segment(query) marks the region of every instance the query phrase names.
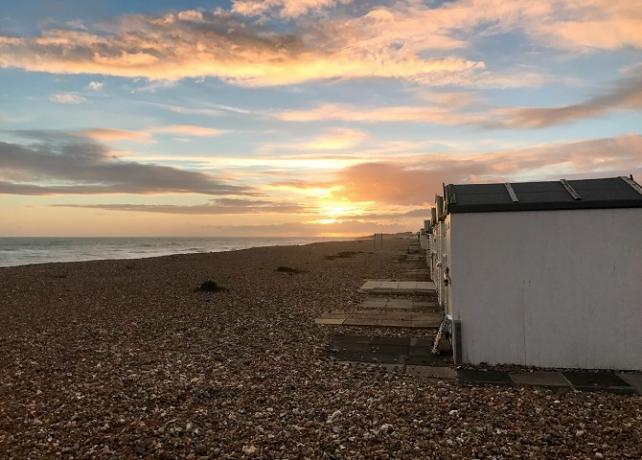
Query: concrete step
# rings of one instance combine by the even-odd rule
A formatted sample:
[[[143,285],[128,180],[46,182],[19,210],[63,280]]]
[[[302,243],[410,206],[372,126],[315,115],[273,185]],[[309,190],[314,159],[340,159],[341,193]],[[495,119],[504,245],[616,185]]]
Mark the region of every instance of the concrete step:
[[[360,292],[371,294],[407,295],[436,295],[436,285],[431,281],[410,281],[388,280],[368,280],[359,288]]]

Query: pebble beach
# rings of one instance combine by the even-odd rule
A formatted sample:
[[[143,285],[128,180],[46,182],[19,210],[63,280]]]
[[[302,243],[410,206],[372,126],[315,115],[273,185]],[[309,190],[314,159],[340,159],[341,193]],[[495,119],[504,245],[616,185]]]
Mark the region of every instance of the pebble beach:
[[[61,263],[0,268],[0,457],[10,459],[43,458],[88,459],[152,458],[167,459],[227,458],[430,459],[549,459],[642,458],[642,397],[596,392],[569,392],[561,394],[542,388],[467,387],[448,381],[424,379],[375,367],[334,361],[325,353],[332,333],[368,334],[364,329],[315,325],[313,319],[326,310],[354,306],[365,296],[356,291],[366,278],[394,278],[408,268],[395,261],[409,242],[392,237],[375,253],[371,240],[317,243],[300,246],[277,246],[207,254],[188,254],[144,259]],[[197,290],[208,279],[222,289],[216,292]],[[376,333],[418,335],[417,331],[389,330]]]

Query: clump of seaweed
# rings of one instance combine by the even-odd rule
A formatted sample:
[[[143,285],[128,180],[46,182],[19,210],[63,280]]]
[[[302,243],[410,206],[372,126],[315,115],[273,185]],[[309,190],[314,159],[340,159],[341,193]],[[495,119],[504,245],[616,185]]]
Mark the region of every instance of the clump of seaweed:
[[[307,271],[293,268],[286,266],[279,266],[275,271],[284,273],[295,274],[307,273]]]
[[[201,285],[194,290],[196,292],[220,292],[227,291],[227,289],[223,287],[218,285],[215,281],[209,280],[207,280],[203,282],[202,281]]]

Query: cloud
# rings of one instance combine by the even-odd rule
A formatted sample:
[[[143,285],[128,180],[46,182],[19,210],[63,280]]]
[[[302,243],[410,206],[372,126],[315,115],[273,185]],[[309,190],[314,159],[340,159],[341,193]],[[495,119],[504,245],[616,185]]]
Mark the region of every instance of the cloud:
[[[565,48],[572,50],[589,50],[594,49],[611,50],[628,46],[638,48],[642,47],[642,8],[638,0],[582,0],[570,2],[561,0],[551,2],[551,11],[542,21],[529,23],[528,28],[530,33],[550,46]]]
[[[71,105],[80,104],[86,102],[86,98],[82,96],[74,94],[68,93],[57,93],[49,96],[49,101],[61,104],[67,104]]]
[[[97,92],[102,90],[104,86],[104,82],[92,81],[87,85],[87,89]]]
[[[67,74],[98,74],[152,79],[152,90],[162,81],[174,81],[188,77],[217,77],[229,83],[246,86],[284,85],[329,79],[394,78],[435,85],[503,85],[537,84],[541,79],[536,72],[527,78],[499,74],[485,69],[485,63],[467,58],[479,40],[508,33],[523,34],[537,45],[560,49],[585,51],[642,46],[642,9],[635,0],[542,0],[535,2],[508,2],[501,0],[466,0],[426,3],[410,0],[380,4],[364,3],[334,16],[319,16],[312,20],[299,19],[281,24],[244,17],[276,11],[280,17],[288,19],[344,4],[347,0],[237,0],[229,11],[218,9],[211,11],[187,10],[158,15],[129,15],[80,30],[74,27],[47,29],[34,36],[0,36],[0,67],[13,67],[33,71]]]
[[[218,129],[192,125],[168,125],[150,129],[152,132],[159,133],[172,134],[180,136],[201,137],[213,137],[221,135],[225,133],[225,131]]]
[[[314,138],[303,144],[304,148],[312,150],[343,150],[354,147],[361,143],[367,138],[367,134],[365,132],[353,129],[345,128],[335,128]]]
[[[248,188],[224,183],[212,175],[165,166],[118,160],[104,145],[64,133],[36,131],[12,132],[12,134],[28,139],[29,143],[18,143],[0,142],[0,193],[28,194],[32,195],[55,194],[135,193],[139,194],[162,193],[197,193],[210,195],[243,194],[252,193]]]
[[[202,11],[198,10],[185,10],[177,13],[176,16],[177,19],[183,21],[200,22],[204,21],[204,16]]]
[[[97,128],[92,129],[87,129],[74,132],[75,135],[88,138],[97,141],[105,142],[106,141],[120,141],[124,140],[135,141],[148,141],[151,137],[149,133],[144,131],[135,131],[115,129]]]
[[[327,152],[342,151],[352,149],[363,143],[367,139],[368,135],[364,132],[359,130],[347,128],[332,128],[312,138],[307,140],[284,143],[277,143],[263,144],[260,149],[262,153],[269,153],[278,152],[278,157],[283,160],[288,159],[296,161],[302,159],[313,160],[317,159],[324,160],[348,160],[356,157],[352,153],[348,156],[342,156],[338,159],[334,154],[328,155],[322,153]],[[310,155],[301,152],[315,152],[312,157],[307,156]],[[276,159],[273,155],[272,159]]]
[[[226,131],[218,129],[193,125],[167,125],[165,126],[160,126],[138,131],[124,130],[120,129],[96,128],[81,130],[72,133],[75,135],[102,142],[117,141],[138,141],[143,142],[150,141],[153,134],[169,134],[184,137],[213,137],[221,135]]]
[[[497,122],[489,121],[490,126],[501,126],[521,128],[541,128],[576,121],[582,119],[598,116],[610,111],[625,109],[642,109],[642,80],[619,81],[616,86],[604,94],[589,99],[581,103],[558,107],[530,108],[517,108],[501,109],[497,112],[502,116]]]
[[[442,108],[434,106],[399,106],[377,107],[361,107],[345,104],[323,104],[311,109],[289,110],[272,114],[276,118],[283,121],[305,122],[331,120],[372,123],[377,122],[407,122],[430,123],[447,125],[476,124],[486,123],[487,118],[480,114],[472,114],[460,112],[455,112],[447,108]]]
[[[284,18],[294,18],[312,12],[317,12],[323,9],[334,7],[340,4],[348,4],[353,0],[234,0],[232,6],[232,12],[246,16],[258,16],[276,11],[278,15]]]
[[[328,19],[317,27],[304,27],[290,31],[277,31],[242,21],[227,13],[218,10],[202,14],[198,22],[177,12],[159,16],[130,15],[108,24],[82,31],[71,29],[44,30],[37,36],[16,37],[0,36],[0,67],[17,67],[25,70],[67,74],[97,74],[170,81],[188,77],[214,76],[233,84],[248,86],[266,86],[291,84],[328,79],[376,77],[434,81],[444,84],[460,73],[472,74],[484,68],[483,62],[448,56],[423,57],[417,49],[409,52],[392,42],[378,49],[373,49],[367,37],[361,42],[348,31],[342,31],[340,36],[334,36],[336,26]]]
[[[371,201],[399,205],[416,205],[431,202],[435,193],[440,193],[442,183],[493,182],[502,182],[510,180],[532,180],[568,178],[580,176],[585,177],[615,176],[633,174],[642,175],[642,135],[628,135],[615,138],[600,139],[571,143],[553,144],[517,150],[501,151],[470,155],[456,154],[421,156],[412,160],[369,163],[364,163],[346,168],[338,173],[334,183],[343,187],[335,194],[353,201]]]
[[[311,108],[277,112],[270,114],[275,118],[282,121],[299,122],[309,122],[331,120],[368,123],[385,122],[401,122],[424,123],[443,125],[470,125],[488,128],[504,128],[537,129],[576,121],[601,115],[614,110],[634,110],[642,108],[642,79],[627,79],[618,82],[605,93],[576,104],[558,107],[523,107],[519,108],[491,107],[467,93],[457,92],[419,92],[418,97],[428,103],[423,106],[360,107],[352,105],[327,103]]]
[[[211,215],[250,214],[255,214],[259,213],[264,214],[279,213],[296,214],[305,212],[306,208],[304,206],[292,203],[286,203],[261,200],[223,199],[211,200],[211,201],[205,204],[195,205],[170,205],[122,204],[56,204],[52,206],[60,207],[86,208],[108,210],[136,212],[144,212],[168,214]]]

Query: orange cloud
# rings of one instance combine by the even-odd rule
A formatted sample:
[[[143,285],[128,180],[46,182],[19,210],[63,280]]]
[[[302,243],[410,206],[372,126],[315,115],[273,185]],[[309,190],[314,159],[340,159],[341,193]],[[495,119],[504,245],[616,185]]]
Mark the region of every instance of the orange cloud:
[[[431,201],[435,193],[440,192],[442,182],[453,182],[457,183],[505,181],[509,179],[524,180],[557,178],[564,176],[571,178],[575,176],[590,177],[613,175],[642,174],[642,136],[630,135],[621,137],[562,144],[556,144],[519,150],[492,152],[467,156],[459,154],[454,155],[425,156],[410,162],[389,162],[365,163],[349,167],[338,173],[335,183],[342,185],[341,196],[353,201],[370,201],[393,204],[423,204]]]
[[[78,131],[74,134],[97,141],[120,141],[124,140],[143,141],[150,139],[150,134],[143,131],[134,131],[115,129],[93,128],[95,129],[89,129]]]
[[[232,11],[235,13],[248,16],[258,16],[276,10],[281,17],[288,18],[292,18],[300,16],[312,11],[318,11],[327,8],[333,7],[339,4],[347,4],[353,0],[234,0],[232,6]]]
[[[328,154],[323,152],[340,151],[354,148],[365,141],[368,136],[365,132],[359,130],[346,128],[335,128],[326,131],[308,140],[285,143],[263,144],[260,149],[262,153],[267,153],[278,152],[278,157],[282,160],[320,160],[324,161],[343,160],[349,160],[355,158],[352,151],[349,155],[338,156],[334,154]],[[311,155],[303,152],[310,151],[315,152]]]
[[[180,136],[203,137],[211,137],[218,136],[224,133],[224,131],[219,129],[190,125],[170,125],[153,128],[152,132],[173,134]]]
[[[74,134],[94,140],[103,142],[114,141],[149,141],[154,133],[165,134],[169,134],[188,137],[211,137],[218,136],[226,132],[220,129],[191,125],[168,125],[166,126],[161,126],[138,131],[102,128],[96,128],[77,131]]]
[[[642,4],[637,0],[582,0],[573,2],[561,1],[551,2],[554,10],[544,21],[532,22],[529,26],[530,33],[536,36],[551,46],[573,49],[617,49],[625,46],[642,47]]]
[[[199,18],[172,13],[159,17],[137,15],[124,17],[105,34],[74,30],[48,30],[35,37],[0,37],[0,67],[19,67],[25,70],[67,74],[84,73],[171,80],[189,77],[215,76],[231,83],[247,86],[265,86],[291,84],[321,79],[375,77],[448,81],[449,75],[483,69],[483,63],[455,57],[425,58],[414,52],[410,53],[391,47],[374,51],[368,45],[347,47],[322,31],[281,34],[269,31],[238,21],[229,14],[218,12],[200,14]]]
[[[239,0],[232,5],[232,13],[219,9],[212,11],[189,10],[169,13],[161,16],[130,15],[102,26],[79,30],[73,28],[46,30],[39,35],[22,37],[0,36],[0,67],[14,67],[26,70],[66,74],[100,74],[127,77],[144,77],[154,80],[176,80],[187,77],[215,76],[233,84],[248,86],[284,85],[326,79],[375,77],[403,79],[428,84],[480,84],[484,85],[531,84],[541,80],[541,76],[531,75],[528,79],[503,76],[487,71],[483,62],[444,54],[469,47],[481,37],[509,32],[522,32],[536,42],[557,48],[586,50],[642,47],[642,10],[637,0],[543,0],[532,2],[493,0],[463,0],[443,3],[437,6],[412,1],[395,2],[388,6],[354,9],[363,13],[351,16],[321,17],[312,28],[304,22],[295,22],[290,30],[280,31],[245,19],[239,14],[256,15],[276,8],[280,15],[288,18],[344,3],[347,0]]]
[[[450,125],[465,124],[481,124],[487,119],[481,115],[454,112],[446,108],[414,106],[395,106],[374,108],[360,107],[342,104],[324,104],[315,108],[309,109],[284,111],[274,114],[275,118],[285,121],[305,122],[327,120],[336,120],[358,122],[418,122]]]

